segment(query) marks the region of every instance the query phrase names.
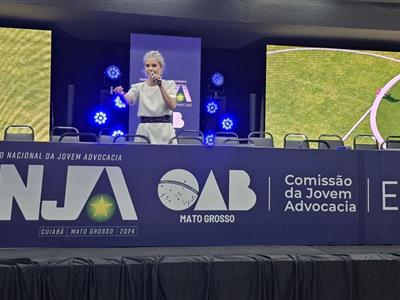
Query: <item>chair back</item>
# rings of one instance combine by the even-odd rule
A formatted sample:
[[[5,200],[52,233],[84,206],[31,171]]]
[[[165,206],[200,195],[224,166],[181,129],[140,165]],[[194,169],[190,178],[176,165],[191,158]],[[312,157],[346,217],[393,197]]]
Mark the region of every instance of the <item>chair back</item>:
[[[356,135],[353,140],[353,148],[357,150],[375,150],[379,149],[379,146],[375,136],[368,134],[359,134],[361,135]]]
[[[204,140],[204,135],[201,131],[197,130],[181,130],[177,132],[176,136],[179,137],[191,137],[202,138],[200,139]]]
[[[386,140],[381,144],[381,149],[384,150],[384,149],[389,150],[396,150],[400,149],[400,136],[388,136]]]
[[[274,140],[272,134],[268,132],[252,132],[248,135],[248,139],[252,141],[254,141],[253,142],[255,146],[273,148],[274,146]]]
[[[50,134],[50,141],[53,142],[59,142],[61,137],[63,133],[71,132],[72,133],[79,133],[78,129],[74,127],[68,126],[55,126],[57,127],[53,127]],[[79,136],[66,136],[63,138],[63,142],[69,142],[74,143],[79,142]]]
[[[234,132],[216,132],[215,135],[214,144],[217,145],[222,145],[226,139],[235,138],[239,138],[239,136]]]
[[[303,143],[307,143],[308,145],[313,144],[317,144],[319,150],[320,149],[331,149],[329,144],[325,141],[317,139],[318,140],[312,139],[308,139],[304,141],[303,142]],[[320,146],[323,145],[323,147]]]
[[[339,135],[329,134],[321,134],[318,139],[319,141],[323,141],[326,143],[318,143],[318,149],[336,149],[344,147],[344,143],[340,136]],[[326,144],[330,145],[329,146],[329,148],[326,147]]]
[[[169,140],[169,144],[175,144],[175,142],[180,145],[203,145],[203,141],[204,139],[199,136],[198,137],[192,136],[194,137],[188,136],[175,136]]]
[[[135,134],[128,134],[124,135],[119,135],[115,137],[114,136],[113,143],[124,144],[151,144],[151,143],[148,137],[143,135]]]
[[[101,129],[98,135],[98,141],[99,143],[103,143],[108,144],[113,143],[114,137],[111,133],[111,129],[107,128]]]
[[[97,143],[97,138],[96,134],[92,133],[82,132],[77,133],[75,132],[66,132],[62,134],[59,139],[59,142],[69,143],[74,142],[84,142]],[[78,139],[74,141],[72,139],[70,139],[74,137]]]
[[[11,125],[6,127],[4,134],[4,140],[7,141],[34,141],[34,130],[31,126],[27,125]],[[14,130],[19,131],[17,132],[13,132]],[[18,132],[22,130],[24,132]]]
[[[225,146],[233,146],[246,147],[253,146],[256,144],[251,139],[247,138],[229,138],[224,140],[222,145]]]
[[[289,133],[285,135],[284,140],[284,148],[299,149],[309,149],[309,145],[307,136],[303,134],[299,133]]]

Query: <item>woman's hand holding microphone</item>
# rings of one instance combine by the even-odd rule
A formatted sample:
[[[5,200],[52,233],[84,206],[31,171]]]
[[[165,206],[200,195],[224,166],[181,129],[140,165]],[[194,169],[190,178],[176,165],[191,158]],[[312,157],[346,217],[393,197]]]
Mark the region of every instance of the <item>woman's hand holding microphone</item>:
[[[160,75],[152,72],[150,75],[151,76],[151,80],[158,86],[161,87],[162,83],[162,79]]]

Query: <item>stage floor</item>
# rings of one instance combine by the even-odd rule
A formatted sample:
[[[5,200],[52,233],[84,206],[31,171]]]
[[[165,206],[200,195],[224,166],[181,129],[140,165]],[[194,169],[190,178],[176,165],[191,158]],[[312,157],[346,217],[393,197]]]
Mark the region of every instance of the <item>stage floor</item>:
[[[94,257],[98,258],[115,257],[146,256],[200,256],[243,255],[309,255],[341,255],[346,254],[350,255],[359,254],[392,253],[400,253],[400,245],[388,245],[386,246],[236,246],[214,247],[143,247],[121,248],[0,248],[0,259],[30,258],[33,259],[37,258],[42,259],[48,258],[71,257]]]

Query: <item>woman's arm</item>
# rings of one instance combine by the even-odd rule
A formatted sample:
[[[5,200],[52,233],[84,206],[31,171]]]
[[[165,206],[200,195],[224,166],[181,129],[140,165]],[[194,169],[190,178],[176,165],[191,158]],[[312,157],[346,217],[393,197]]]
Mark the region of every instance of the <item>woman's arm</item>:
[[[159,84],[160,91],[164,102],[169,109],[174,110],[176,109],[176,99],[170,96],[165,89],[162,84],[160,86]]]
[[[131,95],[129,93],[125,93],[123,87],[121,86],[117,86],[119,87],[114,88],[114,93],[118,94],[123,97],[128,104],[133,104],[135,102]]]
[[[163,86],[163,81],[160,74],[152,74],[151,78],[154,83],[160,88],[161,95],[165,104],[169,109],[174,110],[176,109],[176,101],[175,97],[171,96],[171,94],[176,94],[175,82],[171,81],[165,81],[164,85]],[[168,91],[164,88],[167,87]],[[168,87],[166,86],[168,83]]]

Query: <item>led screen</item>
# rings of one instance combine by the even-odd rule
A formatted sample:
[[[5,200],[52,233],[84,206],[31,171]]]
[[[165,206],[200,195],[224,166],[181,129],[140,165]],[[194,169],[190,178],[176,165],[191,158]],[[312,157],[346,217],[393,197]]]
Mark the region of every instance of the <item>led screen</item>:
[[[266,130],[272,133],[278,146],[283,146],[283,137],[288,133],[301,133],[307,135],[309,139],[317,139],[322,134],[336,134],[343,138],[346,145],[352,145],[354,136],[362,134],[371,134],[385,138],[392,135],[400,136],[400,88],[396,76],[400,74],[400,53],[394,52],[364,51],[357,50],[280,46],[268,45],[266,51],[267,58],[266,97]],[[376,113],[374,117],[373,109]]]
[[[4,131],[7,126],[15,124],[22,125],[31,125],[34,129],[36,141],[48,141],[49,135],[50,107],[50,79],[51,57],[51,32],[43,30],[35,30],[8,28],[0,28],[0,121],[0,139],[2,140],[4,135]]]

